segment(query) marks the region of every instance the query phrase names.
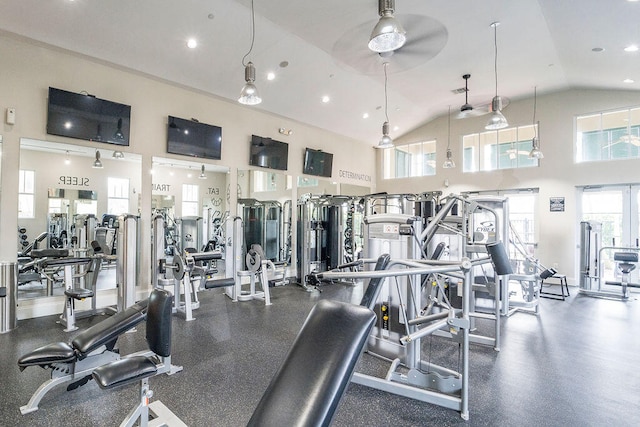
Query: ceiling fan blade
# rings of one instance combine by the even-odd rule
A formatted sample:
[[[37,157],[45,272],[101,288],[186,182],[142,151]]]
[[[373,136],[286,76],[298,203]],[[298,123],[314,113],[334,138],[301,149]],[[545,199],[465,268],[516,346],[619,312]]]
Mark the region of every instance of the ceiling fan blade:
[[[394,72],[402,72],[424,64],[437,55],[445,47],[448,37],[447,29],[440,22],[430,17],[419,15],[396,15],[396,18],[400,21],[407,32],[407,43],[401,48],[387,55],[385,59],[378,54],[369,50],[367,44],[372,29],[377,21],[367,22],[349,30],[338,39],[332,49],[331,55],[339,64],[367,75],[374,75],[379,74],[381,64],[391,56],[394,67]]]

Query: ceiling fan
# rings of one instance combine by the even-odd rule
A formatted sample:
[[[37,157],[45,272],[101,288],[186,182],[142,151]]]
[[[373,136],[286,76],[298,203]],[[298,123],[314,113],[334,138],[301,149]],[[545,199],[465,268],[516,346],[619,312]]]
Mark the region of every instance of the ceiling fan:
[[[481,116],[492,112],[492,103],[489,101],[475,106],[469,103],[468,96],[469,89],[468,88],[468,81],[471,76],[470,74],[466,74],[462,76],[465,81],[465,88],[456,89],[454,92],[458,93],[463,92],[465,93],[465,103],[461,106],[460,111],[456,116],[457,119],[463,119],[465,118]],[[509,100],[502,96],[502,109],[506,108],[509,104]]]
[[[407,41],[402,47],[390,52],[379,54],[371,51],[367,46],[366,41],[377,21],[368,21],[349,30],[340,37],[334,44],[331,52],[332,56],[339,64],[367,75],[377,75],[380,71],[380,65],[392,56],[393,72],[401,72],[414,68],[427,62],[441,52],[447,42],[448,32],[445,26],[437,20],[428,16],[411,14],[395,14],[395,18],[399,21],[406,31]]]
[[[617,140],[606,145],[606,146],[602,147],[602,149],[606,149],[618,144],[623,143],[630,144],[635,146],[640,147],[640,138],[639,136],[627,134],[622,136]]]

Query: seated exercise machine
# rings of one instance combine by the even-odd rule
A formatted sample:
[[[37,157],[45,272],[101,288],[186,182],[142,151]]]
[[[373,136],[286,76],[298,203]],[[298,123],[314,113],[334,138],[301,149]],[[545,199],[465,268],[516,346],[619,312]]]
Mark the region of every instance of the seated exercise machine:
[[[384,270],[353,272],[341,272],[331,271],[317,274],[319,280],[376,278],[389,279],[389,281],[366,291],[361,304],[375,311],[378,319],[369,338],[367,353],[391,363],[386,375],[381,377],[355,372],[352,378],[353,382],[387,392],[457,410],[463,419],[469,419],[469,347],[472,324],[472,269],[491,261],[498,275],[510,274],[508,258],[502,242],[487,244],[488,257],[452,261],[397,259],[389,262]],[[422,300],[422,276],[438,274],[458,280],[462,298],[462,309],[455,309],[448,303],[439,312],[422,315],[420,311]],[[459,371],[434,364],[422,355],[421,338],[432,335],[441,330],[446,330],[460,345],[460,357],[456,361]],[[377,261],[371,259],[364,259],[366,265]]]
[[[347,388],[368,338],[369,333],[376,320],[376,314],[366,306],[371,294],[376,292],[383,279],[379,278],[372,279],[360,306],[336,301],[322,300],[314,306],[303,325],[281,366],[273,378],[256,408],[248,424],[249,427],[268,426],[325,426],[329,425]],[[376,270],[384,269],[389,262],[389,255],[382,255],[376,265]]]
[[[639,283],[632,283],[630,276],[635,269],[639,258],[640,246],[636,239],[636,247],[626,246],[615,246],[615,239],[612,246],[602,246],[602,224],[595,221],[582,221],[580,225],[581,238],[580,243],[580,275],[579,279],[580,293],[588,296],[622,300],[626,301],[630,299],[630,287],[640,287]],[[620,275],[620,280],[606,280],[605,275],[605,267],[613,266],[615,262],[615,268],[614,272]],[[614,261],[609,263],[606,261]]]
[[[25,414],[36,411],[39,403],[46,393],[59,385],[67,384],[67,390],[71,391],[87,383],[91,378],[92,373],[97,367],[119,359],[120,355],[116,343],[119,336],[132,329],[146,318],[147,309],[149,304],[148,300],[143,300],[89,328],[81,332],[68,343],[64,342],[57,342],[40,347],[20,357],[18,361],[18,365],[21,371],[30,366],[37,366],[51,371],[51,378],[40,385],[34,393],[27,404],[20,408],[21,413]],[[171,374],[181,371],[182,367],[173,365],[166,373]]]
[[[150,295],[147,309],[146,322],[146,338],[150,352],[146,354],[128,356],[116,361],[100,366],[93,371],[93,377],[101,388],[108,389],[140,381],[140,403],[132,409],[120,426],[125,427],[133,426],[139,421],[139,427],[145,427],[149,425],[159,426],[186,427],[184,423],[159,401],[149,403],[153,393],[149,386],[149,377],[171,372],[171,346],[172,296],[168,291],[160,289],[154,289]],[[150,412],[155,416],[151,423]]]

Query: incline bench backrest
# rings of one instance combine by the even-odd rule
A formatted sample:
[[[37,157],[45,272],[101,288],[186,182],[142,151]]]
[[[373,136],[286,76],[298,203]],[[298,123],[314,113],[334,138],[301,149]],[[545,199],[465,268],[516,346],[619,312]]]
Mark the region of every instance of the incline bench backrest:
[[[77,335],[72,341],[72,346],[81,354],[86,354],[117,339],[120,335],[136,326],[139,323],[145,320],[146,312],[147,300],[139,302],[124,310],[109,317],[97,324],[90,327]]]
[[[269,385],[247,426],[328,426],[349,383],[349,382],[376,318],[375,313],[366,307],[330,300],[321,300],[312,309],[283,363]]]

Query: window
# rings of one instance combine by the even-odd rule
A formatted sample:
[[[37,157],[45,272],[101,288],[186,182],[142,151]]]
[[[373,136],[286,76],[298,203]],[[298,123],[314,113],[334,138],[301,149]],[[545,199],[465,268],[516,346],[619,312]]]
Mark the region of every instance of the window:
[[[628,109],[606,112],[576,117],[576,162],[597,161],[605,161],[619,159],[640,158],[640,108],[630,108]]]
[[[183,184],[182,189],[182,216],[197,216],[199,211],[198,206],[198,197],[199,189],[198,185],[187,184]]]
[[[129,179],[123,178],[108,178],[108,201],[107,210],[108,214],[118,215],[130,212],[129,211]],[[87,210],[92,209],[88,206],[86,206]],[[76,205],[76,209],[80,208]],[[90,203],[85,204],[89,205]]]
[[[384,150],[383,155],[383,175],[384,179],[415,177],[435,175],[436,165],[436,141],[432,140],[399,146],[395,146]]]
[[[536,125],[523,126],[473,134],[463,136],[463,172],[491,171],[496,170],[539,166],[538,160],[529,158],[529,153],[532,147],[532,140],[535,135]]]
[[[18,218],[35,218],[35,172],[31,170],[19,170],[19,195]]]

